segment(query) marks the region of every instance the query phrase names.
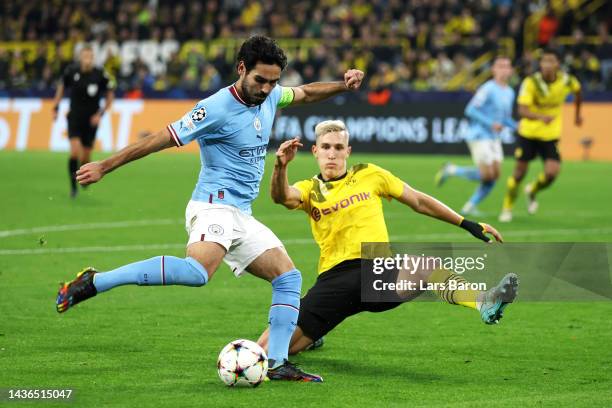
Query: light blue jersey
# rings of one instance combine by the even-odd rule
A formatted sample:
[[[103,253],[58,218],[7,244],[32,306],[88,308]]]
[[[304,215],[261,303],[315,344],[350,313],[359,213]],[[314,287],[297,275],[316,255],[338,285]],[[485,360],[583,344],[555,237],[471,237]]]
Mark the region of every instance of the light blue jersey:
[[[264,162],[270,135],[277,108],[290,104],[293,99],[293,90],[277,85],[261,105],[251,106],[246,104],[239,95],[233,84],[200,101],[179,120],[167,126],[175,143],[180,147],[196,139],[200,147],[201,167],[199,177],[192,195],[193,200],[234,206],[247,213],[251,214],[251,203],[257,197],[261,180],[264,172]]]
[[[512,116],[512,112],[515,96],[514,90],[509,86],[501,86],[491,79],[483,84],[469,102],[465,110],[465,114],[470,120],[470,127],[465,139],[468,141],[492,139],[500,138],[500,134],[492,130],[493,123],[499,123],[515,131],[517,125]]]

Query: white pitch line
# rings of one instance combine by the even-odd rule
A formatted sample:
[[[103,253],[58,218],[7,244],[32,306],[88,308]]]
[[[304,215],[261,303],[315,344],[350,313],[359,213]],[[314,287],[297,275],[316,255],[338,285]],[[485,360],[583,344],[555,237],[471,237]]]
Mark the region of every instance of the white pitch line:
[[[0,230],[0,238],[32,234],[43,233],[81,230],[112,229],[126,228],[143,226],[176,225],[183,225],[184,219],[151,219],[149,220],[132,220],[108,222],[84,223],[76,224],[53,225],[7,230]],[[260,220],[271,219],[294,219],[297,214],[287,214],[279,216],[273,215],[266,215],[256,218]]]
[[[154,250],[177,249],[181,249],[185,248],[185,243],[127,245],[107,246],[76,247],[56,248],[28,248],[8,249],[0,250],[0,256],[23,255],[62,254],[63,253],[93,253]],[[612,228],[596,228],[592,229],[559,229],[537,230],[517,230],[504,232],[504,236],[518,238],[523,237],[546,236],[552,235],[555,236],[574,234],[578,232],[585,233],[612,233]],[[408,239],[413,242],[433,240],[447,240],[467,237],[466,232],[452,233],[418,234],[391,236],[391,240],[395,242],[400,242]],[[282,242],[286,245],[316,245],[312,238],[283,239]]]
[[[100,222],[94,223],[72,224],[43,226],[28,228],[8,230],[0,231],[0,238],[38,233],[65,231],[100,229],[127,228],[131,227],[157,225],[171,225],[180,223],[184,220],[172,219],[152,219],[150,220],[135,220],[111,222]]]
[[[89,223],[71,224],[41,226],[8,230],[0,230],[0,238],[41,233],[84,230],[107,229],[117,229],[143,226],[180,225],[184,223],[184,219],[150,219],[146,220],[131,220]],[[287,213],[283,214],[267,214],[255,216],[258,220],[263,221],[267,220],[294,219],[303,218],[303,214],[293,213]],[[574,217],[591,218],[601,217],[605,215],[598,212],[582,212],[573,214]],[[422,236],[434,238],[441,237],[453,238],[461,235],[456,233],[451,233],[447,234],[427,234]],[[546,217],[565,216],[566,212],[558,212],[550,211],[543,215]],[[403,215],[405,212],[395,211],[386,211],[386,216]],[[534,234],[539,236],[539,233]]]
[[[157,244],[135,245],[103,246],[79,247],[53,248],[21,249],[14,249],[0,250],[0,256],[9,255],[32,255],[49,254],[72,253],[82,253],[111,252],[115,252],[144,250],[152,250],[157,249],[161,250],[166,249],[186,248],[184,243],[182,244]]]

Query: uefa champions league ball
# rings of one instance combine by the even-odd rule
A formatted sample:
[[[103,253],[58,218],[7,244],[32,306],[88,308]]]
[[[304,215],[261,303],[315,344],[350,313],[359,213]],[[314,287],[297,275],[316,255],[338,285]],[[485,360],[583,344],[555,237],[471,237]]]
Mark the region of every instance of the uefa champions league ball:
[[[221,380],[228,386],[242,386],[255,387],[262,383],[266,377],[268,368],[268,359],[264,350],[256,343],[252,341],[243,339],[239,339],[231,342],[224,347],[219,355],[217,363],[218,373]]]

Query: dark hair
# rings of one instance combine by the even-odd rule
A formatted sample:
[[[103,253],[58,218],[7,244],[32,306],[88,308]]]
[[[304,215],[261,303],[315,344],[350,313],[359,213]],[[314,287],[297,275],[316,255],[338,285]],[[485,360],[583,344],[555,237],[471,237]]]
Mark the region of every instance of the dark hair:
[[[272,65],[278,65],[283,71],[287,64],[287,58],[284,52],[273,39],[265,36],[256,35],[251,37],[242,44],[237,56],[237,63],[243,61],[246,68],[247,72],[254,68],[257,63],[259,62]]]
[[[556,60],[561,61],[562,60],[560,51],[557,49],[549,47],[542,49],[542,51],[540,55],[540,60],[544,55],[548,54],[549,55],[553,55],[558,59]]]

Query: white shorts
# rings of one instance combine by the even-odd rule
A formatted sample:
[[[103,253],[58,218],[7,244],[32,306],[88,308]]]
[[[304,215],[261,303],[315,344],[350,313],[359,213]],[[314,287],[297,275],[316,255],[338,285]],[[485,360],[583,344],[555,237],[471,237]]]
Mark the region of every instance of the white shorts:
[[[494,162],[499,162],[500,164],[503,160],[503,151],[502,144],[500,139],[491,140],[490,138],[486,140],[478,140],[470,141],[467,143],[471,153],[472,158],[475,164],[479,166],[482,165],[490,165]]]
[[[282,243],[270,229],[258,221],[252,216],[241,211],[236,207],[220,204],[213,204],[191,200],[186,207],[186,229],[189,236],[188,245],[199,241],[215,242],[223,246],[228,251],[223,259],[237,277],[243,274],[248,265],[266,250],[278,247],[284,248]]]

